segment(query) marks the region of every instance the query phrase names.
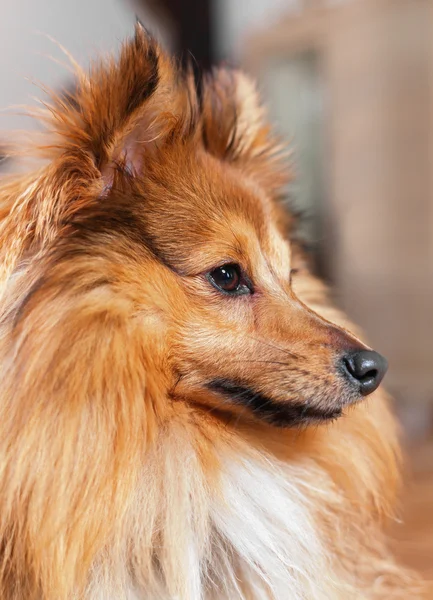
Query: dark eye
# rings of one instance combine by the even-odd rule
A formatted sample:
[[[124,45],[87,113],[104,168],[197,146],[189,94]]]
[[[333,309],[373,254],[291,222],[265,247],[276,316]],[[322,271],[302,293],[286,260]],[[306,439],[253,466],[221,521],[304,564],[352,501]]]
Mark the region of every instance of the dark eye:
[[[235,295],[252,293],[252,288],[250,283],[243,277],[241,267],[236,264],[225,264],[211,271],[207,276],[212,285],[222,292]]]

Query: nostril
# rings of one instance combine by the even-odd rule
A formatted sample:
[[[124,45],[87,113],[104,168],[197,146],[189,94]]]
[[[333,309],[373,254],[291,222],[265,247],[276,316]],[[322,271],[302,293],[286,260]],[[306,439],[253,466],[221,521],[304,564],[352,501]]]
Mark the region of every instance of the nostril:
[[[346,374],[351,382],[359,386],[359,390],[362,395],[367,395],[373,392],[378,387],[384,376],[388,367],[386,359],[376,352],[367,350],[353,352],[343,357],[343,363]]]
[[[345,364],[347,371],[356,379],[360,381],[366,379],[373,377],[377,377],[378,373],[378,370],[373,368],[368,369],[357,361],[355,362],[353,357],[346,357],[342,360]]]
[[[367,373],[360,379],[363,380],[373,378],[377,378],[378,376],[378,371],[375,369],[374,369],[367,371]]]
[[[344,357],[343,359],[343,363],[346,370],[349,374],[356,378],[356,373],[354,364],[352,356],[348,356],[350,357]]]

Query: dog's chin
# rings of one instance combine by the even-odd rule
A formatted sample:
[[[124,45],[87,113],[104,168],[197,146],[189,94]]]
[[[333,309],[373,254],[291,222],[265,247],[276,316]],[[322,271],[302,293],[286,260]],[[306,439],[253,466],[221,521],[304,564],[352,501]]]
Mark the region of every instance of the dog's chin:
[[[342,416],[344,402],[337,406],[319,407],[307,402],[292,401],[282,402],[274,399],[236,382],[218,377],[207,384],[208,389],[222,397],[236,406],[241,406],[249,410],[252,415],[274,426],[285,428],[304,426],[311,424],[318,424],[330,422]]]

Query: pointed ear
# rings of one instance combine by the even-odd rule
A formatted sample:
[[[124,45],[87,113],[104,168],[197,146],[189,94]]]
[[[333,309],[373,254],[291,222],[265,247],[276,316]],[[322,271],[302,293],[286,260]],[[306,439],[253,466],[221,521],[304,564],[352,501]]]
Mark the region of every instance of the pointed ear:
[[[195,130],[191,125],[196,119],[191,118],[197,111],[195,98],[189,85],[183,85],[174,64],[142,26],[137,24],[134,37],[123,45],[118,57],[105,58],[96,62],[87,73],[72,60],[76,74],[76,84],[73,92],[58,94],[48,91],[50,98],[39,111],[34,111],[34,115],[46,126],[46,131],[35,139],[29,150],[32,154],[48,159],[48,163],[41,168],[2,187],[0,191],[0,203],[8,207],[7,216],[2,222],[2,242],[0,246],[0,261],[5,267],[0,274],[1,278],[11,272],[20,254],[37,240],[37,244],[45,244],[52,240],[58,230],[78,212],[106,195],[117,179],[122,180],[125,173],[139,174],[145,167],[146,154],[153,152],[164,140],[185,139],[184,132]],[[20,209],[9,210],[10,205]]]
[[[203,138],[206,149],[215,156],[238,166],[269,189],[277,191],[286,183],[289,177],[284,159],[287,154],[279,140],[274,136],[266,119],[266,111],[260,100],[254,81],[240,71],[221,68],[216,70],[204,80],[202,108],[203,118]]]
[[[103,190],[111,186],[116,172],[121,167],[131,173],[140,173],[146,152],[150,151],[157,141],[171,133],[173,128],[178,126],[177,113],[181,113],[180,100],[175,91],[177,87],[177,73],[171,60],[142,26],[137,23],[134,38],[123,45],[119,57],[97,62],[90,70],[89,74],[79,70],[77,74],[78,81],[75,92],[67,99],[54,98],[54,105],[50,111],[49,122],[61,139],[62,149],[73,152],[78,150],[80,158],[85,154],[88,167],[93,166],[95,176],[101,180]],[[76,152],[74,158],[76,165],[78,156]]]

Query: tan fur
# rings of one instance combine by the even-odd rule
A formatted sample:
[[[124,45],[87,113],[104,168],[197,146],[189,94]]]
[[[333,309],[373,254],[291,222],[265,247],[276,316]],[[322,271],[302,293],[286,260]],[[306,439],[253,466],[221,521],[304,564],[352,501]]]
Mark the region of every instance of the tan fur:
[[[387,547],[384,525],[393,512],[399,477],[399,453],[395,426],[384,391],[377,390],[366,403],[347,408],[352,401],[333,364],[344,349],[364,347],[343,315],[333,309],[324,286],[310,275],[301,253],[286,242],[290,218],[284,215],[276,199],[285,178],[285,166],[251,82],[239,73],[220,69],[204,80],[199,98],[190,74],[182,75],[139,26],[133,39],[125,45],[118,61],[110,60],[92,67],[90,75],[79,72],[78,92],[68,100],[56,98],[43,119],[49,127],[49,140],[35,149],[49,161],[38,170],[3,183],[0,188],[1,284],[0,332],[0,597],[5,600],[82,600],[351,599],[416,598],[419,590],[415,577],[395,562]],[[211,392],[205,384],[216,377],[241,380],[271,399],[277,409],[299,403],[327,414],[344,408],[344,415],[330,424],[277,428],[248,409]],[[226,262],[238,262],[253,278],[258,291],[251,297],[227,298],[213,289],[204,274]],[[298,269],[291,286],[289,269]]]

